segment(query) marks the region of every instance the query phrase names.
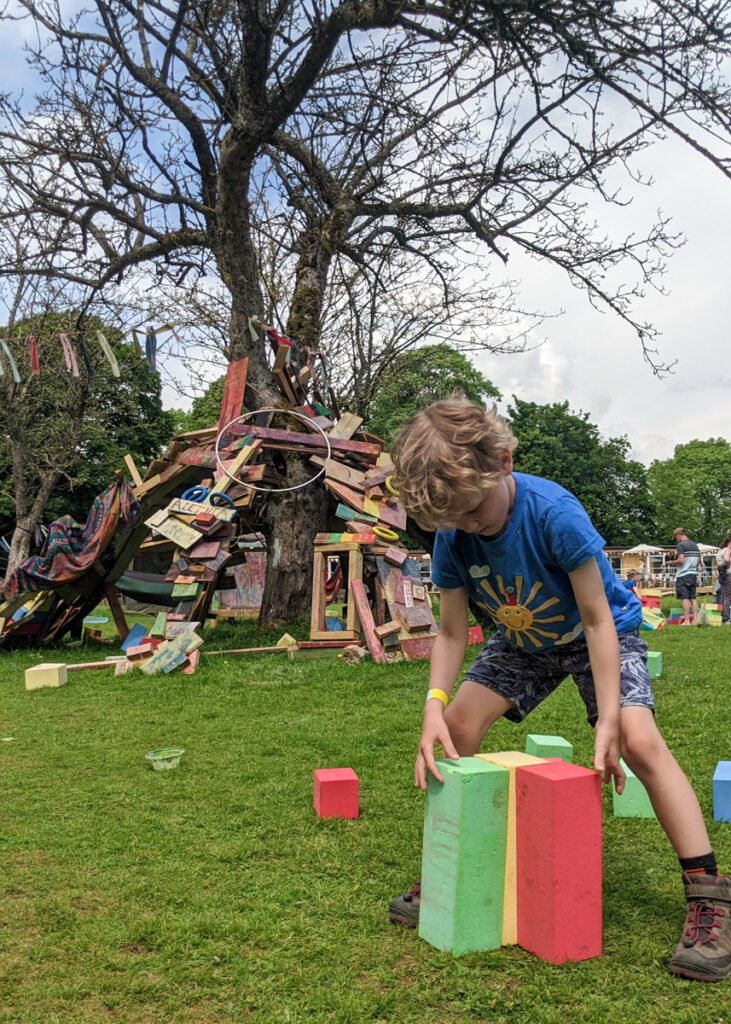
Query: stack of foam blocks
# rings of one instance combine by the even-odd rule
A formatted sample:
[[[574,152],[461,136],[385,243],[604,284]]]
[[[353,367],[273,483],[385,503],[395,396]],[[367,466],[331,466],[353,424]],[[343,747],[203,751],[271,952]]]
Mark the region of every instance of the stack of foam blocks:
[[[438,762],[443,785],[430,777],[426,797],[419,935],[432,945],[457,955],[515,944],[552,963],[583,960],[601,955],[602,927],[601,898],[601,807],[599,774],[559,759],[547,759],[515,750]]]

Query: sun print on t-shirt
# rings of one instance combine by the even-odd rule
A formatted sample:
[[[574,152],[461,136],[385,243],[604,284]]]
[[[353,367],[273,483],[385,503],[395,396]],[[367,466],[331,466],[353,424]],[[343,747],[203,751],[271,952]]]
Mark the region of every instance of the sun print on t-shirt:
[[[523,576],[515,576],[514,586],[504,586],[500,575],[496,575],[495,580],[500,597],[484,578],[478,585],[488,600],[484,601],[478,600],[477,603],[489,613],[498,626],[504,630],[508,640],[523,648],[527,639],[535,647],[543,646],[538,637],[555,640],[560,636],[558,632],[548,631],[541,627],[554,623],[565,622],[565,615],[558,615],[547,617],[542,613],[559,602],[558,597],[551,597],[534,607],[543,583],[539,581],[534,583],[525,601],[520,601],[523,588]]]

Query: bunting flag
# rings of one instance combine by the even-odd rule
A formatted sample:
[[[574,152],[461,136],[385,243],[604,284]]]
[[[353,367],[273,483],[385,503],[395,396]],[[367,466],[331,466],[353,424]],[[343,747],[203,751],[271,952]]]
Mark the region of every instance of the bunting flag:
[[[120,372],[118,363],[109,343],[102,332],[98,330],[96,333],[101,347],[104,354],[111,367],[113,375],[118,378],[120,377]]]
[[[156,352],[157,340],[156,333],[152,327],[149,327],[145,336],[145,355],[150,369],[154,371],[156,368]]]
[[[135,351],[138,356],[142,356],[143,352],[137,334],[137,328],[131,328],[130,330],[133,340]]]
[[[79,378],[79,372],[78,365],[75,354],[68,335],[60,332],[59,336],[62,346],[67,371],[70,370],[75,378]]]
[[[31,370],[34,375],[38,375],[40,372],[39,363],[35,338],[34,336],[29,336],[28,341],[29,358],[31,366]]]
[[[9,347],[5,340],[0,340],[0,345],[3,349],[10,365],[10,367],[15,383],[20,384],[21,380],[17,367]],[[0,363],[0,373],[2,373],[2,367]]]
[[[84,343],[82,332],[78,332],[76,340],[89,378],[94,377],[94,370],[88,352]]]

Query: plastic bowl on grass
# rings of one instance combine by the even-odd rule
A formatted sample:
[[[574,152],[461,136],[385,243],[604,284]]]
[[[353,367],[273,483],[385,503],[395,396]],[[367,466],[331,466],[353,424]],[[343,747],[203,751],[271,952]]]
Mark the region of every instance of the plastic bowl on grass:
[[[165,748],[148,752],[145,756],[154,770],[166,770],[176,768],[179,764],[184,750],[179,748]]]

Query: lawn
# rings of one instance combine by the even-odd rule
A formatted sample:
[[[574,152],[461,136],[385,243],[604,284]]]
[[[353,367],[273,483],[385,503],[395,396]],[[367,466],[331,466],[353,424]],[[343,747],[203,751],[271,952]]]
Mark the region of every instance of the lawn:
[[[387,922],[387,901],[419,877],[422,797],[410,784],[426,683],[426,664],[344,666],[340,661],[289,662],[286,655],[211,657],[205,650],[259,643],[248,626],[219,628],[207,641],[197,674],[148,678],[138,671],[118,678],[108,671],[74,671],[63,689],[24,692],[23,670],[39,660],[98,660],[114,648],[80,648],[0,655],[0,776],[4,802],[0,820],[0,1020],[36,1024],[119,1021],[131,1024],[210,1024],[214,1022],[446,1024],[483,1021],[499,1024],[636,1023],[718,1024],[729,1021],[731,982],[714,986],[675,980],[664,969],[684,917],[677,863],[656,821],[613,819],[609,792],[604,793],[604,956],[557,968],[515,947],[453,959]],[[663,676],[655,683],[659,722],[711,819],[711,778],[717,760],[731,758],[731,629],[669,627],[649,636],[651,649],[663,651]],[[592,740],[574,689],[568,682],[522,726],[498,723],[484,749],[522,749],[527,731],[564,735],[574,743],[576,762],[588,765]],[[361,780],[359,819],[317,821],[312,808],[312,771],[325,766],[352,766]],[[171,744],[186,748],[180,769],[153,773],[144,752]],[[731,868],[731,825],[708,821],[721,867]]]

